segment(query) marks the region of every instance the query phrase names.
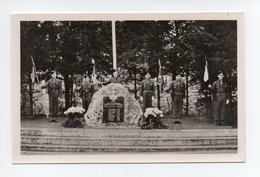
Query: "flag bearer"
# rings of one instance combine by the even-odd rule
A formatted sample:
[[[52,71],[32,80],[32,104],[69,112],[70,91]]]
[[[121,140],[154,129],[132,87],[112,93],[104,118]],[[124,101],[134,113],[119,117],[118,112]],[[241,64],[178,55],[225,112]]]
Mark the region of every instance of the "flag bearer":
[[[60,97],[62,93],[62,89],[61,80],[56,77],[57,76],[56,72],[52,72],[51,78],[50,78],[42,88],[47,88],[48,93],[49,97],[49,115],[50,113],[49,120],[51,122],[57,122],[56,117],[58,113],[58,103],[59,97]]]

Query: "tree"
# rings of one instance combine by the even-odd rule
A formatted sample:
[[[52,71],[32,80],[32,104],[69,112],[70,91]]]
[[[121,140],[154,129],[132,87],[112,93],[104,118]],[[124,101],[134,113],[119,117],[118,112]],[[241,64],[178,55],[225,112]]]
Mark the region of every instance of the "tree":
[[[158,59],[160,59],[162,65],[163,73],[167,74],[171,73],[174,80],[177,71],[185,73],[187,86],[186,93],[188,94],[188,87],[190,84],[200,82],[202,90],[207,89],[208,84],[212,83],[216,78],[216,74],[220,69],[225,73],[230,84],[230,93],[236,93],[237,87],[237,27],[236,21],[191,21],[172,20],[170,21],[116,21],[116,38],[118,66],[128,72],[128,81],[132,82],[135,86],[135,96],[137,96],[137,84],[142,80],[145,73],[148,69],[154,78],[158,76]],[[55,69],[63,75],[65,84],[65,93],[66,107],[71,106],[72,90],[72,79],[74,74],[92,73],[92,65],[91,60],[95,58],[97,70],[101,71],[105,74],[112,72],[112,34],[110,21],[41,21],[21,22],[21,75],[26,77],[22,77],[22,82],[29,82],[29,74],[31,71],[31,61],[30,57],[33,56],[38,70]],[[207,60],[209,67],[209,74],[210,80],[204,84],[203,77],[205,60]],[[189,97],[187,96],[186,114],[188,114],[188,107]]]
[[[133,62],[136,66],[147,62],[154,78],[158,75],[158,58],[160,59],[165,73],[172,73],[173,79],[175,78],[176,72],[181,72],[185,73],[187,86],[186,91],[188,95],[188,84],[199,81],[202,85],[204,90],[210,82],[211,83],[215,80],[216,73],[220,70],[227,73],[227,74],[232,90],[235,91],[237,86],[236,69],[237,65],[236,32],[236,21],[177,21],[125,21],[117,22],[116,26],[117,30],[117,48],[119,64],[120,66],[125,67]],[[210,81],[204,84],[203,78],[205,62],[207,60],[209,64],[209,69]],[[187,96],[186,114],[188,114],[188,96]]]
[[[35,64],[38,70],[55,70],[59,72],[63,75],[65,84],[65,107],[68,108],[72,104],[71,100],[72,96],[72,78],[75,73],[84,73],[88,70],[88,74],[92,72],[92,64],[91,62],[92,58],[96,60],[97,68],[105,72],[109,72],[112,65],[112,53],[111,22],[107,21],[56,21],[23,21],[21,24],[21,77],[25,74],[30,75],[32,63],[31,62],[31,56],[34,58]]]

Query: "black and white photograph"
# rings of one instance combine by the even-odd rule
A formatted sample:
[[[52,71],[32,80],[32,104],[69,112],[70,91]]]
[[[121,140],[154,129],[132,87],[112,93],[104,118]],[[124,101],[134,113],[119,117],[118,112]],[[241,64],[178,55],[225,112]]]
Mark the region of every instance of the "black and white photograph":
[[[177,162],[244,162],[245,156],[244,55],[244,24],[243,13],[216,13],[125,14],[12,14],[12,101],[13,163],[92,163]]]

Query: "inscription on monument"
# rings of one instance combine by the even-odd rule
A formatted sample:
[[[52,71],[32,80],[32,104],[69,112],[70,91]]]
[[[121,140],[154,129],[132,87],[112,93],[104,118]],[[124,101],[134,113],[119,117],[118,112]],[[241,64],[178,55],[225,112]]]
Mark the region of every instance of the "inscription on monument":
[[[124,97],[117,97],[117,99],[113,100],[112,100],[108,97],[104,97],[103,100],[103,121],[104,123],[109,122],[124,122]]]

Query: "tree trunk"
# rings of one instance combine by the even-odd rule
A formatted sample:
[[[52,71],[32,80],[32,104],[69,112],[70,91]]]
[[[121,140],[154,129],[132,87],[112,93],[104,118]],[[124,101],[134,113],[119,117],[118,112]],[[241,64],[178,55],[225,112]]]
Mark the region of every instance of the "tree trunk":
[[[32,74],[28,73],[29,81],[29,98],[30,102],[29,100],[30,106],[30,116],[34,115],[33,114],[33,93],[32,82],[31,75]]]
[[[185,115],[188,116],[189,104],[189,89],[188,91],[189,85],[188,79],[189,73],[189,68],[188,63],[187,61],[186,68],[186,85],[185,83],[186,87],[186,100],[185,111]]]
[[[229,123],[232,127],[237,128],[237,117],[235,113],[234,115],[234,105],[232,99],[232,88],[230,84],[228,88],[229,102],[229,109],[230,111],[228,117],[229,115],[228,121],[229,119],[228,125]]]
[[[134,83],[135,95],[135,99],[137,99],[137,76],[136,78],[137,72],[135,67],[134,72],[134,78],[135,76]]]
[[[176,61],[179,61],[177,60],[178,58],[178,53],[175,49],[173,56],[172,61],[171,59],[172,63],[172,80],[175,80],[176,74],[177,73],[176,70],[177,66],[176,65]],[[179,46],[179,40],[178,40],[180,36],[179,30],[180,26],[180,23],[182,22],[175,21],[175,28],[176,34],[174,38],[175,44],[176,44],[175,48],[178,48]]]
[[[65,93],[65,109],[67,110],[70,106],[70,91],[69,93],[70,89],[69,76],[68,74],[65,74],[64,77]]]
[[[176,74],[176,67],[175,62],[176,64],[177,53],[175,52],[171,60],[172,68],[171,66],[172,70],[171,68],[172,77],[172,81],[175,80]]]
[[[160,104],[160,84],[159,86],[158,82],[157,83],[157,106],[159,110],[161,109]],[[157,75],[157,80],[158,81],[158,80],[159,79]]]
[[[70,89],[70,106],[74,105],[73,104],[73,74],[71,74],[70,87],[71,91]]]

